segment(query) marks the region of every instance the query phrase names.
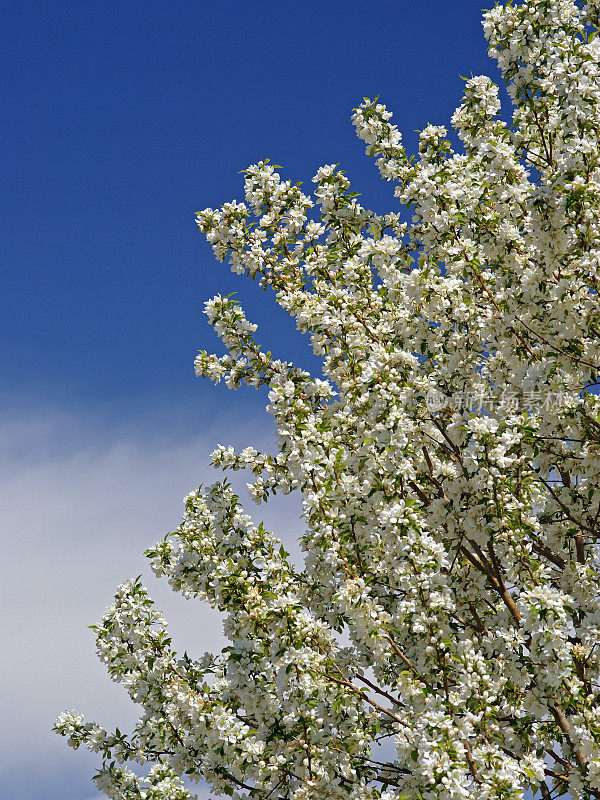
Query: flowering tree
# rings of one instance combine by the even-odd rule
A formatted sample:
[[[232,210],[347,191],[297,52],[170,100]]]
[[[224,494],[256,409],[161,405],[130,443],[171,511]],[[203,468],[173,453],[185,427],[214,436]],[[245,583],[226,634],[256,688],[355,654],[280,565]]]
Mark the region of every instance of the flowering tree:
[[[229,351],[222,357],[199,353],[196,372],[232,387],[266,385],[279,439],[276,454],[218,447],[213,464],[225,470],[250,469],[255,478],[248,491],[258,504],[277,492],[297,491],[303,500],[305,566],[294,567],[276,536],[251,522],[227,482],[188,495],[182,526],[147,552],[154,570],[185,596],[205,599],[221,610],[230,646],[196,660],[173,653],[163,619],[139,581],[124,582],[97,630],[98,651],[113,679],[122,683],[144,711],[132,735],[111,733],[73,713],[62,714],[55,727],[76,748],[83,744],[103,755],[97,784],[110,798],[191,798],[180,778],[209,781],[216,795],[281,800],[521,798],[525,792],[600,798],[600,400],[591,390],[600,375],[600,158],[599,1],[528,0],[487,11],[483,27],[515,107],[510,128],[499,117],[498,88],[486,77],[471,78],[452,121],[465,152],[454,153],[444,127],[429,126],[421,133],[418,157],[407,157],[386,107],[368,99],[353,114],[355,129],[412,219],[401,213],[378,215],[359,205],[342,170],[327,165],[316,173],[314,201],[263,161],[245,171],[246,201],[200,212],[197,221],[219,258],[272,290],[323,359],[324,381],[261,350],[239,304],[220,295],[206,303],[206,313]],[[146,777],[135,776],[125,762],[153,763]]]

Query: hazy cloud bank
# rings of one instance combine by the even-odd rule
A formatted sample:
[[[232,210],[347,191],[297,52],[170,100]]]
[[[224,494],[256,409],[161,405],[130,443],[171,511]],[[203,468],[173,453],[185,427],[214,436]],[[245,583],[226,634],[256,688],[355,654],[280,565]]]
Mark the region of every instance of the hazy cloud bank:
[[[50,729],[56,714],[71,707],[106,725],[126,726],[136,719],[135,709],[121,688],[112,683],[94,653],[93,633],[86,626],[97,622],[121,580],[142,573],[157,606],[165,612],[176,647],[195,653],[223,645],[218,617],[208,606],[173,595],[164,581],[153,579],[142,552],[179,523],[184,495],[202,483],[215,482],[221,475],[209,466],[209,454],[217,441],[272,449],[272,426],[266,415],[259,428],[248,418],[219,419],[194,439],[169,442],[168,431],[159,437],[147,435],[142,421],[112,429],[92,416],[29,412],[0,422],[0,516],[3,528],[3,656],[1,666],[0,716],[6,721],[2,734],[0,764],[1,795],[15,800],[87,800],[95,794],[89,780],[98,756],[69,749]],[[249,511],[264,520],[290,544],[300,532],[298,503],[289,499],[258,509],[240,492]]]

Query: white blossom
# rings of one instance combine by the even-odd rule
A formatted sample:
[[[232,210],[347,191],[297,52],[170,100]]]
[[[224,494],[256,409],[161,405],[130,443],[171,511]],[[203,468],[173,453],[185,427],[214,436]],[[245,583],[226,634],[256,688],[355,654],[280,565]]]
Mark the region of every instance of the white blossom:
[[[303,501],[303,567],[294,566],[277,537],[252,520],[225,481],[189,494],[180,528],[148,551],[153,569],[177,591],[220,609],[229,647],[196,659],[173,652],[165,622],[139,581],[124,582],[96,630],[98,655],[142,710],[132,733],[111,732],[73,712],[63,712],[54,726],[73,748],[85,746],[103,756],[96,784],[110,798],[191,798],[181,779],[207,780],[216,795],[284,800],[519,799],[532,795],[600,798],[600,401],[594,391],[600,375],[600,58],[598,2],[527,0],[498,5],[484,15],[484,30],[513,102],[511,124],[500,118],[499,88],[485,75],[466,80],[462,102],[452,117],[461,152],[453,151],[446,126],[429,124],[420,134],[418,153],[409,157],[383,103],[365,99],[351,120],[403,209],[380,216],[360,205],[337,164],[318,169],[312,199],[265,160],[245,170],[245,200],[198,213],[198,224],[219,259],[271,289],[323,362],[323,377],[314,377],[256,343],[258,329],[235,300],[217,295],[205,304],[206,315],[227,349],[225,355],[198,354],[196,373],[232,387],[265,385],[278,440],[275,453],[221,445],[211,455],[216,469],[250,471],[249,497],[260,504],[277,492],[297,492]],[[137,776],[128,765],[151,763],[147,776]]]

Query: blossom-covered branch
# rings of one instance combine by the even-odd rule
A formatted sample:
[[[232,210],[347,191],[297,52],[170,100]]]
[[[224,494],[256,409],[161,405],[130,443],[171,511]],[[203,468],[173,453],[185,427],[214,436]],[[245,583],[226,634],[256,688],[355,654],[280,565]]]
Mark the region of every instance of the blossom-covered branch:
[[[148,551],[153,568],[177,591],[219,608],[230,646],[197,659],[173,653],[164,621],[138,580],[125,582],[97,630],[99,656],[143,711],[129,737],[65,712],[55,726],[74,748],[83,745],[103,755],[97,784],[111,798],[189,798],[183,779],[208,781],[216,794],[270,800],[399,800],[522,799],[526,792],[600,798],[600,401],[595,390],[600,380],[600,48],[598,3],[566,0],[528,0],[497,6],[484,15],[484,31],[513,103],[511,125],[501,119],[498,87],[485,75],[469,79],[451,122],[461,144],[455,153],[445,127],[431,125],[421,132],[418,153],[410,157],[385,105],[366,98],[351,119],[385,180],[394,183],[399,210],[380,216],[360,205],[344,172],[332,164],[318,170],[312,199],[264,160],[245,171],[245,200],[202,211],[196,219],[218,258],[271,290],[322,359],[323,376],[312,376],[257,344],[257,327],[232,298],[214,297],[205,311],[228,351],[220,357],[200,352],[197,373],[229,385],[266,386],[277,435],[276,453],[220,446],[212,455],[217,469],[252,471],[251,498],[261,503],[278,491],[302,495],[304,567],[293,566],[278,537],[251,521],[226,481],[190,494],[179,530]],[[126,764],[154,764],[147,777],[138,777]]]

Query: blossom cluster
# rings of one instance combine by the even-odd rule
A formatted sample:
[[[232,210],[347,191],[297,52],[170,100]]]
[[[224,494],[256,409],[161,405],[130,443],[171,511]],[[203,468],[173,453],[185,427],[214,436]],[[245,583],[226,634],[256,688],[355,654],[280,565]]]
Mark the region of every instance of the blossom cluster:
[[[72,712],[61,715],[55,726],[72,747],[85,746],[103,755],[96,783],[110,798],[191,798],[183,779],[208,781],[216,795],[263,800],[468,800],[521,800],[526,796],[600,798],[600,400],[594,389],[600,380],[600,51],[598,3],[569,0],[526,0],[497,6],[483,16],[485,33],[513,103],[511,125],[501,119],[498,87],[485,75],[466,80],[463,100],[450,121],[461,143],[456,153],[445,127],[431,125],[421,132],[418,154],[409,156],[384,104],[366,99],[353,115],[354,127],[404,210],[379,215],[360,205],[344,172],[331,164],[318,169],[311,198],[264,160],[245,171],[245,200],[200,212],[196,220],[218,258],[271,290],[322,359],[319,378],[261,348],[239,302],[218,295],[205,305],[208,318],[225,345],[226,355],[198,354],[196,372],[216,382],[266,388],[277,435],[276,453],[221,446],[212,454],[215,468],[250,471],[249,496],[259,504],[277,492],[299,492],[303,507],[303,567],[294,565],[277,537],[247,515],[226,481],[191,493],[180,528],[147,552],[154,570],[186,597],[202,599],[220,610],[229,644],[221,653],[195,659],[174,653],[164,621],[139,581],[124,582],[97,630],[98,654],[143,712],[132,734],[112,733]],[[434,398],[486,398],[486,402],[431,402]],[[127,765],[152,763],[144,778]]]

